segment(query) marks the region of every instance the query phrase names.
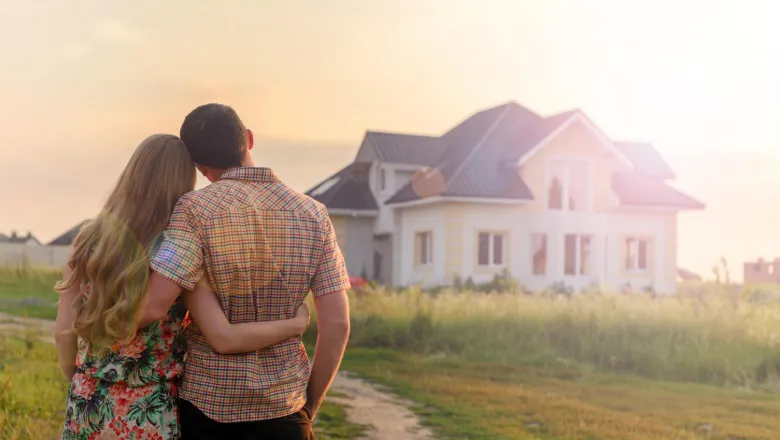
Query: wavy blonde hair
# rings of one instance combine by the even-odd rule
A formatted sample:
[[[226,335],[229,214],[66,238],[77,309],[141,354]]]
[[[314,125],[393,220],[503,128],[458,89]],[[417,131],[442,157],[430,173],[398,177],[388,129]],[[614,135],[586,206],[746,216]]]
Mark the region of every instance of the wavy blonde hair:
[[[86,300],[75,312],[74,331],[93,348],[105,349],[117,342],[127,342],[133,338],[138,330],[139,316],[150,275],[149,250],[166,226],[177,200],[184,194],[193,190],[196,182],[196,170],[183,141],[174,135],[156,134],[145,139],[136,149],[104,206],[97,217],[82,228],[74,241],[73,251],[68,263],[73,272],[69,279],[58,282],[54,289],[61,292],[78,283],[90,288]]]

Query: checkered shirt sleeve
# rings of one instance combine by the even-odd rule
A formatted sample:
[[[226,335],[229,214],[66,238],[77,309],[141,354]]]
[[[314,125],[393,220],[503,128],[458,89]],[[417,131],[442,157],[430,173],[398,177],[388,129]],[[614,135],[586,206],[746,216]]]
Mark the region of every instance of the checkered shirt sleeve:
[[[320,226],[324,242],[321,256],[320,256],[314,276],[311,283],[311,290],[314,296],[317,297],[349,289],[351,285],[344,258],[337,242],[337,237],[331,221],[326,214],[320,222]]]
[[[192,290],[204,275],[204,263],[201,230],[185,199],[181,199],[176,205],[167,228],[164,233],[164,237],[159,249],[151,263],[151,268],[165,278],[175,283],[186,290]]]

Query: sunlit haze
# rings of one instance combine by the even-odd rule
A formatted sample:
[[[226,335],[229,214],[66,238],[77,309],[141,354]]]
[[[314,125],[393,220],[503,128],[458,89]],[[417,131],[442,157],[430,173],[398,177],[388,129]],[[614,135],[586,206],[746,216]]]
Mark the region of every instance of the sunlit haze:
[[[46,0],[0,0],[0,121],[0,162],[5,167],[0,177],[0,232],[31,231],[45,242],[95,213],[137,143],[153,132],[176,133],[185,114],[199,104],[215,101],[233,105],[259,139],[253,156],[258,165],[270,166],[295,189],[304,190],[352,159],[366,129],[440,134],[477,110],[513,100],[545,115],[579,107],[612,138],[653,142],[678,175],[676,186],[708,204],[705,211],[680,214],[679,263],[707,277],[719,256],[728,258],[734,278],[740,278],[742,260],[780,256],[780,212],[774,207],[780,181],[780,135],[776,129],[780,113],[780,28],[776,23],[780,5],[769,1],[724,2],[653,0],[503,0],[472,1],[430,0],[233,1],[229,2]]]

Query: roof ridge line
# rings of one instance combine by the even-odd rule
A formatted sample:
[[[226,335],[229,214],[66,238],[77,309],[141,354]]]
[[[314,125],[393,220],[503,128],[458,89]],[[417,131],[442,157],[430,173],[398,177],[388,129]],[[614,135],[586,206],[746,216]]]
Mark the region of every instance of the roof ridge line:
[[[413,133],[397,131],[377,130],[370,129],[366,131],[366,135],[372,134],[389,135],[405,136],[418,137],[430,138],[434,139],[438,139],[442,136],[440,136],[429,134]]]
[[[476,145],[461,163],[448,181],[446,182],[442,192],[445,192],[453,181],[458,177],[465,167],[468,161],[484,144],[490,135],[511,110],[511,106],[507,105],[506,107],[491,125]]]

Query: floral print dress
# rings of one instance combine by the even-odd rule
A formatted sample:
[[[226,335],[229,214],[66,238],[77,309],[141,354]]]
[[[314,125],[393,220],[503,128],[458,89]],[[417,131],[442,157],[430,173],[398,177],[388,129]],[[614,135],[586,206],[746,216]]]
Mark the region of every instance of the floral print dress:
[[[116,344],[108,350],[93,352],[84,341],[80,341],[76,372],[72,379],[68,393],[65,424],[61,440],[174,440],[180,438],[178,411],[178,383],[182,372],[186,348],[183,338],[183,330],[186,326],[186,310],[180,299],[171,308],[166,318],[160,322],[139,330],[133,340],[126,344]],[[82,295],[85,299],[89,294],[89,284],[82,285]]]

